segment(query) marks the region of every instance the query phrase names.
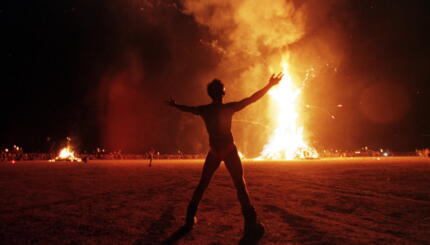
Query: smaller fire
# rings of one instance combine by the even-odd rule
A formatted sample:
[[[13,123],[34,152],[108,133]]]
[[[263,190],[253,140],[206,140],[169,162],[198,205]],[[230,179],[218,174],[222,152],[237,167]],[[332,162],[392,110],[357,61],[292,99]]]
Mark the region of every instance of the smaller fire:
[[[82,159],[74,156],[74,153],[70,146],[66,146],[68,147],[65,147],[60,151],[58,156],[54,159],[49,160],[52,162],[59,161],[68,161],[75,162],[73,161],[80,162],[82,161]]]

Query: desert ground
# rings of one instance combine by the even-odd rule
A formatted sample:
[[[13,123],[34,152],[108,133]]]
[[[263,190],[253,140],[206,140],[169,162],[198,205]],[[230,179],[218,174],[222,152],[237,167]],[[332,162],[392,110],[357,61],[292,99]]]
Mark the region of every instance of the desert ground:
[[[203,160],[156,160],[150,168],[147,160],[126,161],[122,160],[85,162],[81,163],[36,161],[10,163],[0,163],[0,244],[158,244],[169,236],[182,224],[187,204],[199,179]],[[393,157],[389,158],[361,158],[327,159],[277,162],[273,161],[244,161],[244,169],[249,191],[261,221],[265,224],[266,232],[259,244],[430,244],[430,159],[414,157]],[[191,232],[182,239],[177,244],[237,244],[242,234],[242,218],[234,187],[226,168],[221,164],[204,196],[198,212],[199,221]]]

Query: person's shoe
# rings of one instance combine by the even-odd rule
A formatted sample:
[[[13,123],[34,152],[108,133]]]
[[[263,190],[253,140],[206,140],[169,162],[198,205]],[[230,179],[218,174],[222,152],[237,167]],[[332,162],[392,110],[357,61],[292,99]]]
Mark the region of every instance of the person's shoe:
[[[245,224],[244,232],[243,236],[239,242],[240,245],[247,245],[258,244],[259,241],[263,236],[265,232],[265,228],[264,228],[263,224],[257,222],[255,223],[251,223]]]

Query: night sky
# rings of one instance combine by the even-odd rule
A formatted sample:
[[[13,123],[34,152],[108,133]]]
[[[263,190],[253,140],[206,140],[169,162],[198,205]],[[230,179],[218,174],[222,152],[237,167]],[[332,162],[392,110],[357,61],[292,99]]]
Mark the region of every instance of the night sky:
[[[209,27],[198,24],[193,16],[183,11],[182,1],[96,0],[52,1],[4,1],[0,4],[1,40],[1,100],[0,146],[5,147],[15,144],[23,146],[26,151],[49,151],[63,143],[68,136],[80,151],[92,150],[100,146],[113,150],[121,149],[126,152],[143,152],[151,146],[163,152],[174,152],[178,149],[191,153],[207,151],[207,139],[202,122],[199,118],[181,113],[166,106],[163,101],[173,96],[179,103],[195,105],[208,103],[209,99],[205,93],[206,84],[215,77],[223,78],[227,89],[227,101],[240,99],[250,93],[236,92],[229,96],[229,80],[220,71],[219,65],[224,56],[207,43],[219,40],[221,47],[226,39],[211,32]],[[428,111],[430,104],[430,14],[429,1],[350,0],[328,1],[295,1],[297,9],[306,7],[306,34],[289,46],[294,62],[301,62],[304,67],[316,67],[315,78],[304,89],[305,103],[312,105],[306,112],[305,129],[310,132],[310,143],[319,149],[328,148],[352,150],[365,146],[404,151],[430,146],[430,117]],[[322,52],[309,55],[313,48]],[[259,129],[248,126],[248,130]],[[247,138],[240,136],[241,141]]]

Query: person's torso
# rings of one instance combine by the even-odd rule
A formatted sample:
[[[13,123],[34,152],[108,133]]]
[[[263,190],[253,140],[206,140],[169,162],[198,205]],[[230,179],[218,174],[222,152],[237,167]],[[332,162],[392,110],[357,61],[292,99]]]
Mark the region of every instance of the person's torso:
[[[226,104],[210,104],[202,107],[201,115],[205,123],[206,128],[209,135],[210,141],[217,140],[233,141],[231,130],[232,117],[235,112]]]

